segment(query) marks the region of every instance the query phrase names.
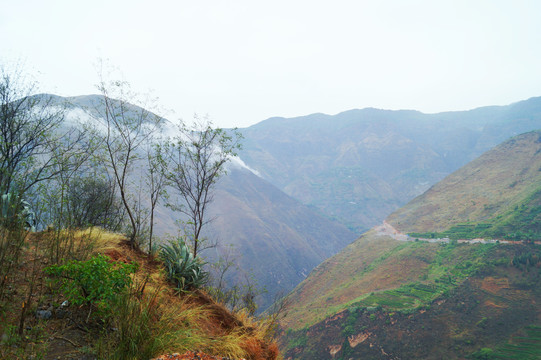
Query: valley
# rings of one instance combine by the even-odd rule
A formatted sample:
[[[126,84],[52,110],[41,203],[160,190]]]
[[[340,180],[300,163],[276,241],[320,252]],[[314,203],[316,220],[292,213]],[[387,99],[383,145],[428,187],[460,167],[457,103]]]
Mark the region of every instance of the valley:
[[[336,115],[315,114],[292,119],[272,118],[240,130],[244,137],[238,161],[230,164],[228,174],[218,184],[215,201],[209,208],[211,218],[216,218],[205,231],[205,235],[221,244],[205,253],[211,263],[223,257],[233,260],[237,266],[226,275],[233,284],[246,284],[246,278],[264,291],[256,299],[262,311],[271,305],[278,295],[288,293],[320,263],[338,252],[367,230],[382,223],[388,215],[428,189],[451,172],[509,136],[541,127],[541,98],[533,98],[507,106],[479,108],[470,111],[433,114],[425,114],[414,111],[391,111],[375,109],[350,110]],[[168,207],[158,204],[157,210],[156,233],[164,238],[176,234],[178,217]],[[92,114],[98,99],[94,96],[81,96],[67,99],[75,115]]]
[[[537,359],[541,354],[541,313],[537,305],[541,280],[541,248],[538,235],[541,227],[531,225],[539,222],[539,189],[541,181],[541,132],[535,131],[516,136],[499,145],[450,175],[424,193],[393,213],[380,225],[373,228],[343,250],[318,266],[287,298],[285,315],[282,321],[282,348],[289,359],[410,359],[463,359]]]

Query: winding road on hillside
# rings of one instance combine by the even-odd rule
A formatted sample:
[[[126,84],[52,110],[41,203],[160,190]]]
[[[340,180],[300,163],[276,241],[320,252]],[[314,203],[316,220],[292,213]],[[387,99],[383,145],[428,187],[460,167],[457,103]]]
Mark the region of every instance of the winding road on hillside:
[[[401,232],[394,227],[385,220],[381,225],[374,227],[374,229],[378,236],[388,236],[398,241],[414,241],[416,240],[434,243],[449,243],[450,239],[448,238],[438,238],[434,239],[428,238],[415,238]],[[470,243],[468,244],[477,243],[489,244],[492,243],[515,244],[523,244],[523,241],[515,241],[496,239],[489,239],[477,238],[475,239],[460,239],[456,241],[459,243]],[[541,241],[534,241],[535,244],[541,245]]]

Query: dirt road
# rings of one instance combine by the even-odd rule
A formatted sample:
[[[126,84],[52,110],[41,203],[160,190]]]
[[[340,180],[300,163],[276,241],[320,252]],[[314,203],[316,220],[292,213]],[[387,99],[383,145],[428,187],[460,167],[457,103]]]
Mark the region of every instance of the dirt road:
[[[438,238],[434,239],[430,238],[424,238],[412,237],[399,231],[390,224],[385,221],[380,225],[375,227],[374,229],[379,236],[389,236],[396,240],[401,241],[414,241],[416,240],[434,243],[449,243],[449,238]],[[488,244],[492,243],[515,244],[522,244],[524,241],[513,241],[501,239],[489,239],[477,238],[475,239],[460,239],[456,241],[459,243],[481,243]],[[541,241],[534,241],[535,244],[541,245]]]

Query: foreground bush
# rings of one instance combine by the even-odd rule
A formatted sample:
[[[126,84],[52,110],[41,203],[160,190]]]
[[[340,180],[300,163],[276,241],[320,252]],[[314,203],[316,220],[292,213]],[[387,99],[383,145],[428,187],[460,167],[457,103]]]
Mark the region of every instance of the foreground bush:
[[[133,263],[129,264],[110,262],[108,257],[101,255],[97,255],[86,261],[71,261],[62,265],[55,265],[45,268],[45,273],[54,277],[52,281],[60,286],[60,290],[73,305],[90,305],[94,306],[104,315],[117,298],[131,283],[131,279],[130,274],[136,273],[137,265]]]

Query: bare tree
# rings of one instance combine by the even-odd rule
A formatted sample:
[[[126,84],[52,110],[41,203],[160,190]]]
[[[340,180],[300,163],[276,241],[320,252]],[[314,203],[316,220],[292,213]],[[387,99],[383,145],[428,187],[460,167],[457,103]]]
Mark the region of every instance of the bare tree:
[[[66,201],[66,193],[69,187],[71,180],[78,175],[82,168],[92,155],[96,146],[92,141],[87,141],[89,134],[83,130],[72,128],[66,132],[62,138],[56,144],[51,155],[55,169],[58,174],[55,179],[58,184],[60,194],[59,198],[60,206],[55,225],[57,229],[71,226],[72,211],[70,211],[69,202]]]
[[[201,229],[210,221],[206,215],[207,206],[213,201],[213,190],[217,181],[225,172],[225,165],[231,156],[235,156],[240,144],[241,134],[235,131],[230,134],[224,130],[219,128],[214,129],[208,118],[200,118],[196,116],[192,126],[187,126],[181,122],[179,126],[179,135],[167,144],[169,169],[167,177],[178,196],[177,201],[168,205],[172,208],[180,212],[188,217],[188,225],[191,230],[186,235],[190,239],[194,257],[198,256],[203,240],[201,236]]]
[[[166,187],[167,185],[167,164],[163,154],[163,147],[158,143],[154,144],[148,144],[147,151],[147,163],[148,169],[146,181],[147,181],[148,190],[150,197],[150,216],[149,239],[149,254],[152,253],[154,221],[154,215],[156,207],[161,198],[167,197]]]
[[[2,195],[2,205],[9,208],[12,212],[3,212],[0,228],[0,298],[2,298],[8,277],[13,276],[12,269],[18,267],[21,253],[27,233],[20,215],[25,213],[23,198],[31,195],[33,201],[38,192],[37,188],[60,176],[69,177],[68,173],[75,170],[81,164],[75,152],[82,137],[76,132],[62,130],[61,126],[64,120],[65,107],[54,95],[34,95],[37,91],[37,84],[28,78],[19,65],[9,69],[0,65],[0,195]],[[3,221],[15,213],[16,223]],[[33,284],[29,286],[28,299],[31,298]],[[22,315],[19,330],[24,323],[24,316]],[[23,307],[23,312],[27,309]]]
[[[15,192],[21,195],[39,182],[50,179],[58,174],[59,169],[55,166],[54,157],[50,156],[60,136],[57,131],[64,118],[64,109],[54,102],[53,96],[43,95],[32,96],[38,86],[33,82],[27,81],[20,68],[10,71],[2,67],[0,71],[0,192],[3,194],[11,192]]]
[[[105,127],[103,137],[106,150],[108,163],[118,187],[121,199],[126,211],[131,227],[129,237],[131,245],[135,247],[139,228],[136,213],[136,203],[132,202],[130,197],[134,192],[137,185],[129,182],[129,174],[134,166],[143,156],[143,146],[159,128],[162,121],[160,117],[148,110],[148,102],[140,106],[134,106],[132,102],[138,102],[138,95],[132,92],[128,83],[124,81],[106,81],[101,73],[98,88],[102,96],[102,103],[96,106],[96,110]]]

